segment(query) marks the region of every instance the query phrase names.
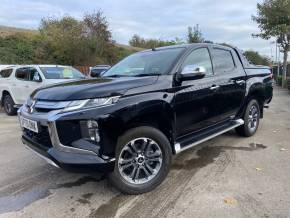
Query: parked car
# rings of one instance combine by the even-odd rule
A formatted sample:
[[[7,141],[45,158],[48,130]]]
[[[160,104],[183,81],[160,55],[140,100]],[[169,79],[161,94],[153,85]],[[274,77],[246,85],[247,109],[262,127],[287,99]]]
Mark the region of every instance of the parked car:
[[[150,191],[160,184],[165,178],[170,168],[172,156],[193,147],[203,142],[235,128],[238,134],[248,137],[254,135],[264,114],[264,108],[272,100],[273,84],[270,68],[250,65],[238,49],[212,44],[193,44],[166,47],[143,51],[129,56],[104,73],[101,78],[56,85],[33,92],[29,100],[19,111],[19,117],[23,132],[22,139],[24,144],[42,156],[47,161],[55,166],[65,168],[70,165],[79,166],[97,166],[99,170],[107,172],[112,183],[122,192],[130,194],[138,194]]]
[[[3,106],[5,111],[8,115],[12,115],[16,114],[17,108],[24,104],[27,99],[32,92],[36,89],[50,84],[58,83],[66,81],[84,78],[84,75],[77,70],[73,68],[68,66],[52,65],[27,65],[25,66],[12,66],[6,67],[0,71],[0,94],[1,106]]]
[[[93,67],[91,67],[90,72],[90,76],[93,77],[100,77],[102,73],[106,71],[112,67],[109,65],[97,65]]]

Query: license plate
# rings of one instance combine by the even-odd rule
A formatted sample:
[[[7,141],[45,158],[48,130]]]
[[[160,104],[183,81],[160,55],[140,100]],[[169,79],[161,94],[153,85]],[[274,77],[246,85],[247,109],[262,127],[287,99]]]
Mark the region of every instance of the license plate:
[[[20,123],[21,127],[25,128],[34,132],[38,133],[38,127],[37,122],[23,117],[21,115],[20,117]]]

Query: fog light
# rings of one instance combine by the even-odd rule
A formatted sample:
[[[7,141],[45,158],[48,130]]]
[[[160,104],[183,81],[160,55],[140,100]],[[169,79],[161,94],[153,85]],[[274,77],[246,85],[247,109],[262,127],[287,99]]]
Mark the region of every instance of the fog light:
[[[97,121],[93,120],[91,120],[87,121],[87,123],[88,133],[91,140],[96,142],[100,142],[100,138],[98,125]]]

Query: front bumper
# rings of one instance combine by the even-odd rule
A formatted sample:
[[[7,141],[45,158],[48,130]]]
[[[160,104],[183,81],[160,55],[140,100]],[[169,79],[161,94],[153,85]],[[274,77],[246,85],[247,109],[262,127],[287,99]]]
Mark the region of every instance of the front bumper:
[[[32,136],[26,134],[27,130],[23,128],[22,142],[31,150],[35,152],[44,159],[50,164],[54,166],[67,169],[73,167],[85,168],[87,166],[95,167],[101,171],[104,170],[112,170],[113,168],[115,159],[106,156],[104,157],[91,150],[88,150],[65,145],[62,144],[58,135],[58,131],[56,125],[56,121],[63,116],[56,111],[54,111],[47,113],[40,113],[30,114],[26,111],[24,107],[21,107],[18,112],[18,116],[20,116],[36,121],[41,126],[40,130],[43,129],[47,129],[48,133],[47,140],[39,142],[35,140]],[[68,114],[64,115],[68,117]]]

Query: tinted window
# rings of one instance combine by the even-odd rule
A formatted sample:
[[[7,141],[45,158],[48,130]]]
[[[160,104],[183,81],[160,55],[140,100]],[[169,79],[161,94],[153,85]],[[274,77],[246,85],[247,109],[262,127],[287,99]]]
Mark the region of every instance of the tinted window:
[[[10,77],[10,76],[13,71],[13,69],[7,69],[0,71],[0,78],[6,78]]]
[[[29,67],[27,68],[20,68],[16,70],[16,78],[21,80],[30,81],[37,81],[41,80],[40,76],[37,70],[38,69],[33,68],[29,68]]]
[[[27,72],[26,68],[20,68],[16,70],[16,78],[22,80],[28,80],[28,70]]]
[[[131,55],[118,63],[103,74],[102,76],[127,76],[131,77],[132,76],[153,75],[168,74],[176,60],[181,53],[185,49],[181,48],[173,48],[171,49],[165,49],[150,51],[142,52]]]
[[[193,65],[197,67],[204,67],[206,70],[206,74],[210,75],[210,74],[214,73],[212,71],[212,65],[208,49],[206,48],[199,48],[201,49],[194,50],[185,60],[182,66],[182,70],[185,66],[189,65]]]
[[[214,68],[216,72],[227,72],[232,70],[236,67],[235,66],[231,52],[229,50],[219,49],[213,49],[213,58]]]

